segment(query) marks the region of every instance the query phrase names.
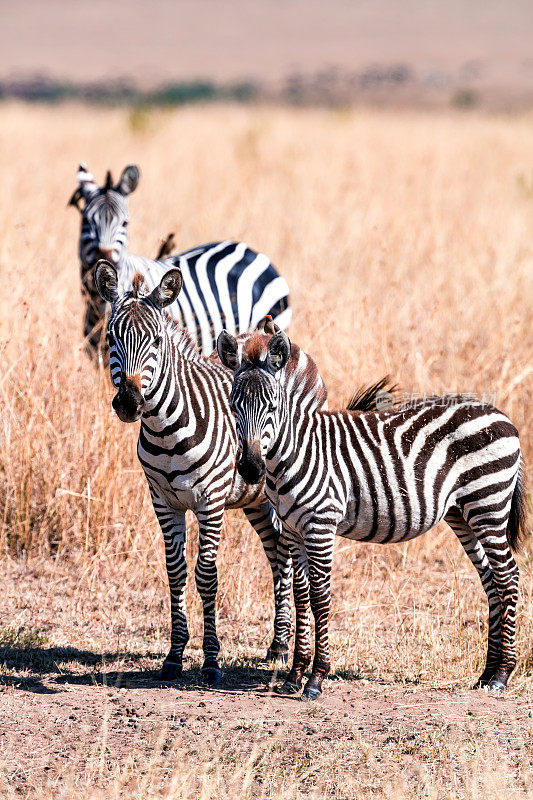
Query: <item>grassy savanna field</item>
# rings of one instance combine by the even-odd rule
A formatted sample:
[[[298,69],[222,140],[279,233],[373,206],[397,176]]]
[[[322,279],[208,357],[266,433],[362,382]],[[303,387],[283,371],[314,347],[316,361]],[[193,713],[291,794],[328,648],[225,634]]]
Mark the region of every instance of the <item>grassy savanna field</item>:
[[[336,542],[330,631],[335,679],[327,682],[322,701],[310,706],[268,693],[271,668],[261,662],[271,633],[273,604],[269,571],[259,541],[239,513],[228,515],[219,557],[219,631],[225,675],[220,692],[198,686],[201,657],[201,605],[192,580],[188,588],[190,639],[183,686],[159,685],[156,674],[168,646],[169,616],[163,544],[135,452],[137,425],[126,426],[112,413],[109,376],[91,366],[83,350],[77,245],[80,219],[67,205],[80,159],[102,180],[108,166],[117,174],[130,161],[141,165],[141,184],[130,200],[131,251],[154,255],[160,237],[175,229],[179,249],[231,236],[267,253],[290,283],[294,313],[291,338],[314,356],[329,388],[331,407],[341,407],[356,387],[390,373],[404,393],[432,394],[458,390],[488,395],[518,425],[527,464],[532,462],[533,234],[533,115],[505,116],[211,107],[162,112],[0,106],[0,274],[2,279],[0,461],[2,583],[4,600],[0,607],[0,794],[5,797],[260,798],[330,797],[451,798],[526,797],[533,789],[533,546],[529,539],[519,556],[518,666],[504,699],[469,690],[483,665],[486,633],[486,602],[475,571],[446,526],[406,545],[385,547]],[[197,534],[193,522],[187,550],[193,560]]]

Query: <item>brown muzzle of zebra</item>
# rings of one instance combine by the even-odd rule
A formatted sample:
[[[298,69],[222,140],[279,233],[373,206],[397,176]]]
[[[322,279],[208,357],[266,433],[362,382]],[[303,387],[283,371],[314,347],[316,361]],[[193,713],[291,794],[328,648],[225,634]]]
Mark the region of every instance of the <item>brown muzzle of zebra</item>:
[[[135,422],[141,417],[144,401],[137,382],[131,378],[126,377],[125,373],[122,373],[118,391],[112,402],[112,405],[120,420],[124,422]]]
[[[263,481],[266,469],[264,462],[261,456],[261,449],[259,441],[249,444],[245,439],[242,443],[240,458],[237,465],[238,472],[245,481],[250,484],[257,484]]]

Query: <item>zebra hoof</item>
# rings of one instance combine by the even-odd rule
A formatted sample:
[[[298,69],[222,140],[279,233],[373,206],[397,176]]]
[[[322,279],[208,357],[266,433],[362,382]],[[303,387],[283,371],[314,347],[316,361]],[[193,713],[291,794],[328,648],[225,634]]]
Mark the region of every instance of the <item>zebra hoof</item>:
[[[492,679],[488,684],[486,688],[490,692],[496,694],[502,694],[506,689],[506,685],[502,682],[496,679]]]
[[[174,661],[167,659],[163,663],[160,675],[160,679],[163,681],[174,681],[182,676],[183,668],[182,662]]]
[[[300,691],[301,687],[296,684],[289,681],[285,681],[284,683],[278,686],[274,687],[274,691],[280,695],[292,695],[296,694]]]
[[[284,665],[288,663],[289,654],[289,650],[277,650],[270,647],[267,652],[266,657],[266,661],[277,662]]]
[[[214,662],[209,662],[204,664],[201,671],[202,682],[208,686],[215,687],[220,684],[222,672],[216,661]]]
[[[322,693],[321,689],[314,687],[306,686],[301,696],[301,701],[307,702],[311,702],[317,699]]]

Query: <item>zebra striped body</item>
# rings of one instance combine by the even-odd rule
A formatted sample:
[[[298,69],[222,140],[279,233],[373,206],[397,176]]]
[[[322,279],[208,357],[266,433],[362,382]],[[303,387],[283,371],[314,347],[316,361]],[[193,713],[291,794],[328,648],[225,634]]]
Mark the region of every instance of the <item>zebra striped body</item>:
[[[515,546],[523,524],[521,456],[518,433],[506,416],[490,405],[457,397],[428,399],[406,407],[361,414],[320,411],[300,398],[295,402],[290,385],[302,383],[298,373],[285,380],[283,367],[292,347],[283,333],[271,338],[257,333],[244,344],[241,357],[228,363],[236,349],[223,333],[218,347],[222,360],[235,369],[231,401],[236,413],[239,442],[247,442],[242,451],[255,457],[241,460],[239,472],[263,476],[257,457],[266,470],[266,494],[279,515],[292,553],[297,611],[297,636],[293,666],[284,688],[290,692],[298,690],[310,660],[309,601],[314,615],[316,630],[316,648],[312,674],[304,695],[311,699],[320,694],[322,680],[329,670],[327,627],[330,599],[330,576],[335,534],[363,542],[402,542],[423,534],[444,519],[451,525],[479,573],[489,601],[489,630],[487,663],[480,681],[501,690],[515,665],[514,632],[518,571],[509,546]]]
[[[106,305],[99,295],[93,280],[93,272],[99,258],[107,258],[116,266],[120,280],[120,288],[125,291],[131,288],[133,277],[139,273],[143,275],[150,290],[156,287],[169,269],[179,267],[183,276],[183,290],[168,311],[181,326],[185,327],[204,355],[212,353],[218,335],[224,328],[236,333],[254,330],[261,319],[269,314],[283,330],[288,327],[291,317],[287,283],[278,273],[266,255],[254,251],[242,242],[224,241],[201,245],[181,254],[154,260],[128,253],[128,220],[127,195],[136,188],[139,175],[137,167],[127,167],[118,184],[114,187],[109,174],[104,187],[98,187],[83,165],[78,174],[80,187],[72,198],[84,199],[79,247],[82,287],[86,301],[84,331],[90,352],[96,351],[102,338]]]
[[[100,293],[113,306],[107,327],[111,378],[118,392],[112,404],[121,420],[131,422],[142,419],[137,451],[149,485],[153,503],[164,537],[171,601],[172,630],[170,651],[163,667],[163,678],[169,679],[179,675],[188,634],[184,602],[186,577],[185,542],[185,511],[191,509],[199,522],[199,552],[195,575],[204,610],[204,675],[208,681],[216,682],[220,675],[217,659],[219,648],[215,620],[215,601],[217,589],[216,558],[225,508],[242,508],[261,539],[273,572],[276,610],[273,641],[269,651],[272,656],[286,654],[291,625],[290,604],[290,554],[278,552],[279,527],[271,506],[266,501],[263,489],[264,481],[247,482],[235,471],[237,442],[234,419],[229,407],[231,375],[213,354],[209,359],[201,355],[189,335],[163,310],[175,301],[181,287],[180,270],[171,270],[150,294],[144,275],[134,276],[131,290],[123,292],[117,272],[108,262],[99,262],[95,277]],[[327,393],[315,369],[315,393],[323,405]]]

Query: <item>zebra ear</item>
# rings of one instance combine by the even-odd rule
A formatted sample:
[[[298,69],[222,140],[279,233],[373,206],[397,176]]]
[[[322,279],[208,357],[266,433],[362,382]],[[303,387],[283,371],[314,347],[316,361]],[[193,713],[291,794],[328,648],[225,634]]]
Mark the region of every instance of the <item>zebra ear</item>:
[[[217,351],[222,364],[232,371],[236,371],[240,365],[239,361],[237,341],[228,331],[224,330],[219,334],[217,341]]]
[[[137,187],[140,176],[140,172],[136,164],[130,164],[123,171],[119,181],[115,188],[120,193],[125,196],[133,192]]]
[[[271,365],[274,371],[278,371],[285,366],[290,356],[291,348],[291,344],[289,338],[283,331],[278,331],[270,340],[268,344],[268,357]]]
[[[175,301],[181,290],[183,282],[182,274],[180,269],[175,268],[168,271],[163,277],[158,287],[154,289],[151,295],[152,300],[157,307],[161,309],[169,305]]]
[[[80,202],[83,197],[83,192],[81,188],[82,187],[78,187],[72,195],[67,205],[76,207],[81,213]]]
[[[109,261],[103,260],[99,260],[95,270],[95,279],[97,290],[102,298],[112,304],[115,302],[118,296],[118,278],[116,269]]]

